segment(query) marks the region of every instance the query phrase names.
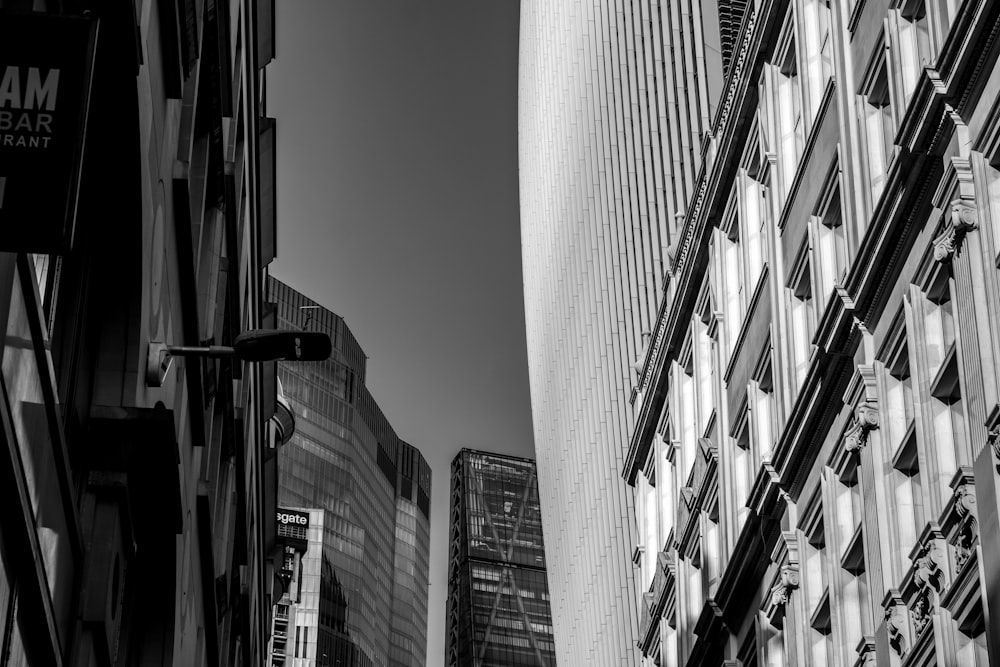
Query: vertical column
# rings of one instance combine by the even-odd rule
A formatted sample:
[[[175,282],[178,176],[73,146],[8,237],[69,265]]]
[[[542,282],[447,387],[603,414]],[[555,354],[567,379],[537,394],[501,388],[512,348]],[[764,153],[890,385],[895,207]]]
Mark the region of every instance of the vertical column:
[[[976,499],[980,514],[980,582],[986,627],[993,628],[1000,616],[1000,572],[983,564],[999,562],[1000,556],[1000,481],[995,457],[1000,458],[996,445],[1000,415],[997,369],[997,343],[995,329],[995,314],[1000,295],[989,229],[982,229],[979,222],[989,215],[988,200],[977,195],[985,180],[982,156],[969,153],[968,128],[957,114],[947,109],[958,134],[961,156],[951,157],[951,171],[955,180],[954,197],[950,202],[945,230],[934,240],[934,258],[940,262],[950,263],[953,277],[962,382],[961,388],[974,473]],[[1000,633],[987,631],[987,644],[991,663],[1000,663]]]

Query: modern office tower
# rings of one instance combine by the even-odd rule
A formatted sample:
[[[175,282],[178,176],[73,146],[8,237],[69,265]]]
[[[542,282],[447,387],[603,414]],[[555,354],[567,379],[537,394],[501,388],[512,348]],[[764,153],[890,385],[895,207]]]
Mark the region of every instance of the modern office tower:
[[[519,156],[524,285],[529,371],[542,512],[550,556],[548,570],[558,658],[562,664],[632,667],[636,664],[641,586],[632,558],[639,558],[633,491],[620,479],[639,405],[634,366],[642,359],[658,316],[679,221],[692,195],[701,164],[701,146],[717,110],[723,74],[696,77],[702,63],[721,61],[721,40],[732,39],[732,18],[738,3],[721,2],[711,19],[730,28],[703,37],[699,3],[667,0],[619,4],[585,0],[524,0],[521,5],[519,111]],[[647,554],[656,554],[664,545],[645,545]]]
[[[278,378],[297,423],[289,444],[279,452],[279,505],[309,512],[309,547],[303,559],[304,568],[288,599],[278,603],[297,609],[288,621],[285,666],[328,665],[357,666],[423,667],[426,661],[429,578],[429,523],[431,476],[429,465],[417,449],[399,439],[365,386],[366,355],[342,319],[273,277],[269,282],[269,299],[276,303],[278,328],[325,332],[333,342],[333,353],[327,361],[312,363],[279,363]]]
[[[452,461],[451,484],[449,568],[446,640],[446,666],[451,667],[554,667],[556,662],[552,632],[552,620],[545,569],[546,564],[535,463],[529,459],[462,449]]]
[[[293,423],[276,401],[274,363],[161,354],[156,345],[229,348],[247,330],[266,328],[264,278],[274,254],[272,123],[264,114],[266,66],[273,56],[273,2],[118,2],[1,0],[0,5],[0,270],[0,330],[3,334],[0,403],[0,664],[21,667],[264,665],[269,607],[281,590],[274,558],[277,450]]]

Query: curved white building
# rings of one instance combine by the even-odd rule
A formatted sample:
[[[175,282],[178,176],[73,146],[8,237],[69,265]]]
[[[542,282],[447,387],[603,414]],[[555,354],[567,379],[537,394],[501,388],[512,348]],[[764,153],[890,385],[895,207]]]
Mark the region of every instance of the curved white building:
[[[638,664],[639,590],[636,564],[648,553],[654,558],[664,545],[644,545],[638,541],[632,490],[621,477],[639,400],[633,366],[644,359],[645,332],[652,330],[665,284],[665,270],[676,214],[685,208],[700,162],[700,142],[721,83],[693,77],[707,58],[719,62],[719,47],[705,49],[697,6],[681,8],[667,0],[612,6],[592,0],[523,0],[520,26],[519,141],[521,214],[527,342],[539,484],[549,563],[549,578],[558,664],[615,666]]]

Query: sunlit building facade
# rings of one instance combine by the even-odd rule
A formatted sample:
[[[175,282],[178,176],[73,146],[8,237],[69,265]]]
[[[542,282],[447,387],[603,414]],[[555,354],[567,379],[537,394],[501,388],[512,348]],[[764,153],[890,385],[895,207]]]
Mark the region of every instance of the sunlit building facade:
[[[462,449],[452,461],[451,482],[449,564],[445,665],[451,667],[556,667],[552,630],[552,622],[545,568],[546,564],[535,464],[529,459]]]
[[[1000,605],[997,446],[1000,374],[995,314],[999,306],[1000,196],[997,40],[1000,6],[986,1],[793,0],[746,4],[728,61],[721,102],[701,145],[702,169],[684,214],[652,338],[637,381],[640,407],[624,473],[637,492],[639,585],[644,595],[638,642],[646,665],[994,665],[1000,658],[996,620]]]
[[[426,660],[429,575],[431,471],[418,449],[399,439],[364,384],[367,357],[342,319],[273,277],[269,280],[269,297],[277,305],[276,317],[280,328],[327,332],[333,344],[333,355],[325,362],[279,364],[278,378],[296,420],[295,434],[279,454],[279,501],[282,506],[309,512],[309,548],[302,558],[301,586],[282,604],[293,609],[282,661],[271,663],[299,667],[339,664],[343,667],[424,667]]]
[[[809,666],[986,665],[1000,661],[1000,590],[997,462],[1000,457],[1000,344],[994,319],[1000,305],[1000,141],[998,43],[1000,4],[983,0],[776,0],[768,2],[650,3],[605,14],[574,4],[568,14],[550,4],[525,5],[522,23],[522,198],[528,338],[542,489],[553,482],[552,509],[543,506],[547,537],[587,535],[572,519],[599,504],[580,502],[576,456],[569,444],[596,460],[586,441],[604,439],[613,455],[625,449],[618,471],[634,489],[634,513],[621,521],[635,530],[631,563],[618,563],[634,577],[639,620],[634,628],[635,663],[660,666],[727,665]],[[665,253],[647,281],[659,285],[644,350],[633,332],[648,325],[627,309],[649,305],[635,294],[648,253],[628,240],[654,238],[643,214],[658,199],[669,202]],[[586,619],[591,612],[566,582],[588,570],[552,561],[552,594],[568,619]],[[556,646],[578,656],[576,625],[557,614]],[[638,348],[634,372],[601,376],[615,358],[622,368]],[[595,380],[608,397],[603,404],[582,390]],[[670,61],[686,68],[683,86],[670,77]],[[694,168],[693,180],[668,172],[670,165]],[[604,405],[617,406],[628,419],[605,419]],[[589,544],[581,539],[565,556],[574,560]],[[619,283],[592,281],[592,275],[623,276]],[[688,122],[696,134],[677,131]]]
[[[521,5],[519,73],[519,144],[522,250],[529,373],[542,513],[549,555],[548,570],[558,658],[561,664],[631,667],[638,662],[641,586],[633,558],[639,558],[633,490],[621,480],[638,407],[635,366],[640,365],[656,322],[677,229],[700,170],[702,141],[718,105],[722,76],[696,76],[706,62],[719,63],[734,35],[720,30],[703,38],[699,3],[658,0],[621,4],[570,0],[524,0]],[[713,20],[725,28],[733,23],[722,2]]]

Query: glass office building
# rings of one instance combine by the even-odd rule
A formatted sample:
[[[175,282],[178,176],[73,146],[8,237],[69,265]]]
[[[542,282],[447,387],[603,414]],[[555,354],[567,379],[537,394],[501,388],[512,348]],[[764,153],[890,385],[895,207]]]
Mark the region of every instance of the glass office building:
[[[452,462],[450,519],[449,590],[447,613],[446,664],[450,667],[473,665],[484,667],[555,666],[555,656],[535,462],[527,459],[462,449]]]
[[[284,665],[324,665],[338,665],[408,667],[425,665],[429,559],[430,468],[418,450],[399,439],[365,386],[366,356],[341,318],[273,278],[268,291],[277,308],[278,328],[326,332],[331,338],[334,350],[327,362],[279,364],[278,378],[297,421],[295,433],[279,455],[279,505],[289,508],[317,508],[323,516],[311,516],[310,530],[319,540],[310,546],[303,562],[315,565],[305,576],[295,623],[289,626]]]

